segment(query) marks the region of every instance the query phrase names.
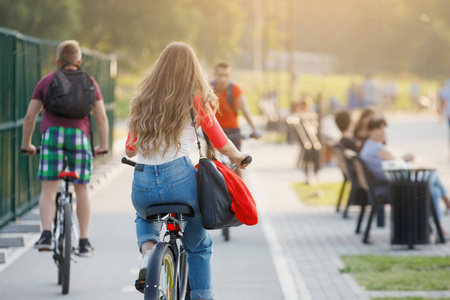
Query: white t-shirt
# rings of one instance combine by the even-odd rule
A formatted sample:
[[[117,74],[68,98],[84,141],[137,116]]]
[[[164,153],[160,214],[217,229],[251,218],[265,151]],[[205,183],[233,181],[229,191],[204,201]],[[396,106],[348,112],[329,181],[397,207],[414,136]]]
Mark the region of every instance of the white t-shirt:
[[[195,142],[196,138],[195,130],[190,121],[185,127],[180,136],[180,141],[181,147],[178,152],[175,146],[171,146],[168,150],[164,156],[162,155],[165,145],[165,144],[161,147],[157,154],[150,158],[143,157],[139,150],[137,158],[137,162],[140,164],[153,165],[157,165],[164,164],[184,156],[188,156],[193,143]]]

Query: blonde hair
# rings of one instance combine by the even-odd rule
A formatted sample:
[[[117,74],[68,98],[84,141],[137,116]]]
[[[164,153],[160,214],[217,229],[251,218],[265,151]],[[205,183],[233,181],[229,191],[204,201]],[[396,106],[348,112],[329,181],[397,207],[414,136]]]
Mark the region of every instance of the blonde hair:
[[[75,40],[66,40],[58,45],[57,50],[57,54],[56,58],[60,61],[61,65],[76,65],[82,58],[82,54],[81,49],[78,42]]]
[[[202,96],[198,106],[197,115],[202,106],[207,117],[216,112],[218,104],[217,98],[192,48],[187,44],[180,42],[174,42],[166,46],[153,66],[138,87],[137,95],[130,101],[130,111],[128,119],[128,125],[132,142],[137,138],[134,143],[144,157],[152,157],[162,149],[164,154],[174,145],[178,152],[181,146],[180,137],[184,128],[191,121],[190,109],[194,107],[194,96]],[[210,102],[210,106],[205,105]]]

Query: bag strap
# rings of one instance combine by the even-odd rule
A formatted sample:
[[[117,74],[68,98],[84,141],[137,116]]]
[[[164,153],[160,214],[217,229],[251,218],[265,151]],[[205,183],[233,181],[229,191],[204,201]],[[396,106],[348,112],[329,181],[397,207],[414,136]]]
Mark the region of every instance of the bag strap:
[[[230,82],[227,89],[227,98],[229,103],[233,110],[236,115],[238,114],[237,110],[235,106],[233,96],[232,98],[233,83],[231,80]]]
[[[199,151],[199,156],[200,158],[204,158],[203,153],[202,155],[201,145],[198,134],[196,126],[196,114],[194,109],[192,105],[190,109],[191,120],[191,124],[194,128],[195,133],[196,135],[198,151]],[[205,139],[209,150],[214,161],[215,160],[216,160],[215,156],[212,150],[211,144],[209,139],[205,132],[202,130]],[[189,100],[190,103],[192,103],[191,97]]]

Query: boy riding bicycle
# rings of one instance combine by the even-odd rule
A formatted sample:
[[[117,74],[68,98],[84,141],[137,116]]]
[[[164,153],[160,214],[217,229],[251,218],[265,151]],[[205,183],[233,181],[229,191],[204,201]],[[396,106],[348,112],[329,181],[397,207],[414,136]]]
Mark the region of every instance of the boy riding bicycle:
[[[92,161],[90,120],[88,114],[92,111],[97,124],[100,143],[94,150],[96,155],[105,154],[108,150],[108,133],[109,129],[108,120],[101,92],[94,78],[79,70],[82,56],[81,49],[77,41],[69,40],[63,42],[58,46],[56,63],[58,70],[50,73],[43,77],[36,86],[25,117],[23,127],[23,136],[21,150],[26,154],[32,155],[36,154],[36,148],[31,142],[36,120],[40,112],[44,109],[40,130],[42,135],[40,159],[38,177],[43,185],[39,203],[40,214],[43,230],[40,238],[36,243],[34,247],[40,250],[52,250],[52,236],[51,229],[56,210],[55,199],[59,183],[58,178],[59,172],[64,170],[66,161],[70,170],[78,173],[79,179],[72,180],[77,198],[77,213],[80,229],[79,256],[90,256],[94,250],[88,239],[88,232],[90,221],[90,205],[88,196],[87,185],[90,179]]]
[[[211,82],[219,102],[219,110],[216,114],[216,118],[226,134],[239,151],[241,148],[241,143],[240,130],[238,120],[238,111],[240,110],[252,129],[251,137],[257,138],[261,137],[261,133],[257,129],[251,115],[247,99],[242,89],[239,85],[232,81],[232,67],[228,64],[223,62],[216,65],[214,74],[215,79]],[[236,173],[241,176],[241,169],[235,169]]]

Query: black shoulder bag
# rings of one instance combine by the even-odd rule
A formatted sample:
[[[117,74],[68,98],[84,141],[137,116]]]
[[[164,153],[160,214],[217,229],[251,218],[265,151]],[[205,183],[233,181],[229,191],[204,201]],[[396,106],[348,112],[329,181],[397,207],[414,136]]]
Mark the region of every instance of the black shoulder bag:
[[[231,205],[232,201],[229,194],[224,177],[221,172],[217,169],[215,162],[213,160],[216,160],[212,151],[211,148],[210,142],[206,134],[204,134],[208,147],[209,151],[211,151],[213,158],[212,160],[204,157],[201,150],[201,146],[196,128],[196,119],[194,109],[191,108],[192,125],[196,133],[198,149],[200,158],[198,165],[197,182],[198,198],[200,209],[202,216],[202,224],[205,229],[221,229],[229,227],[235,227],[243,224],[236,218],[235,214],[231,209]]]

